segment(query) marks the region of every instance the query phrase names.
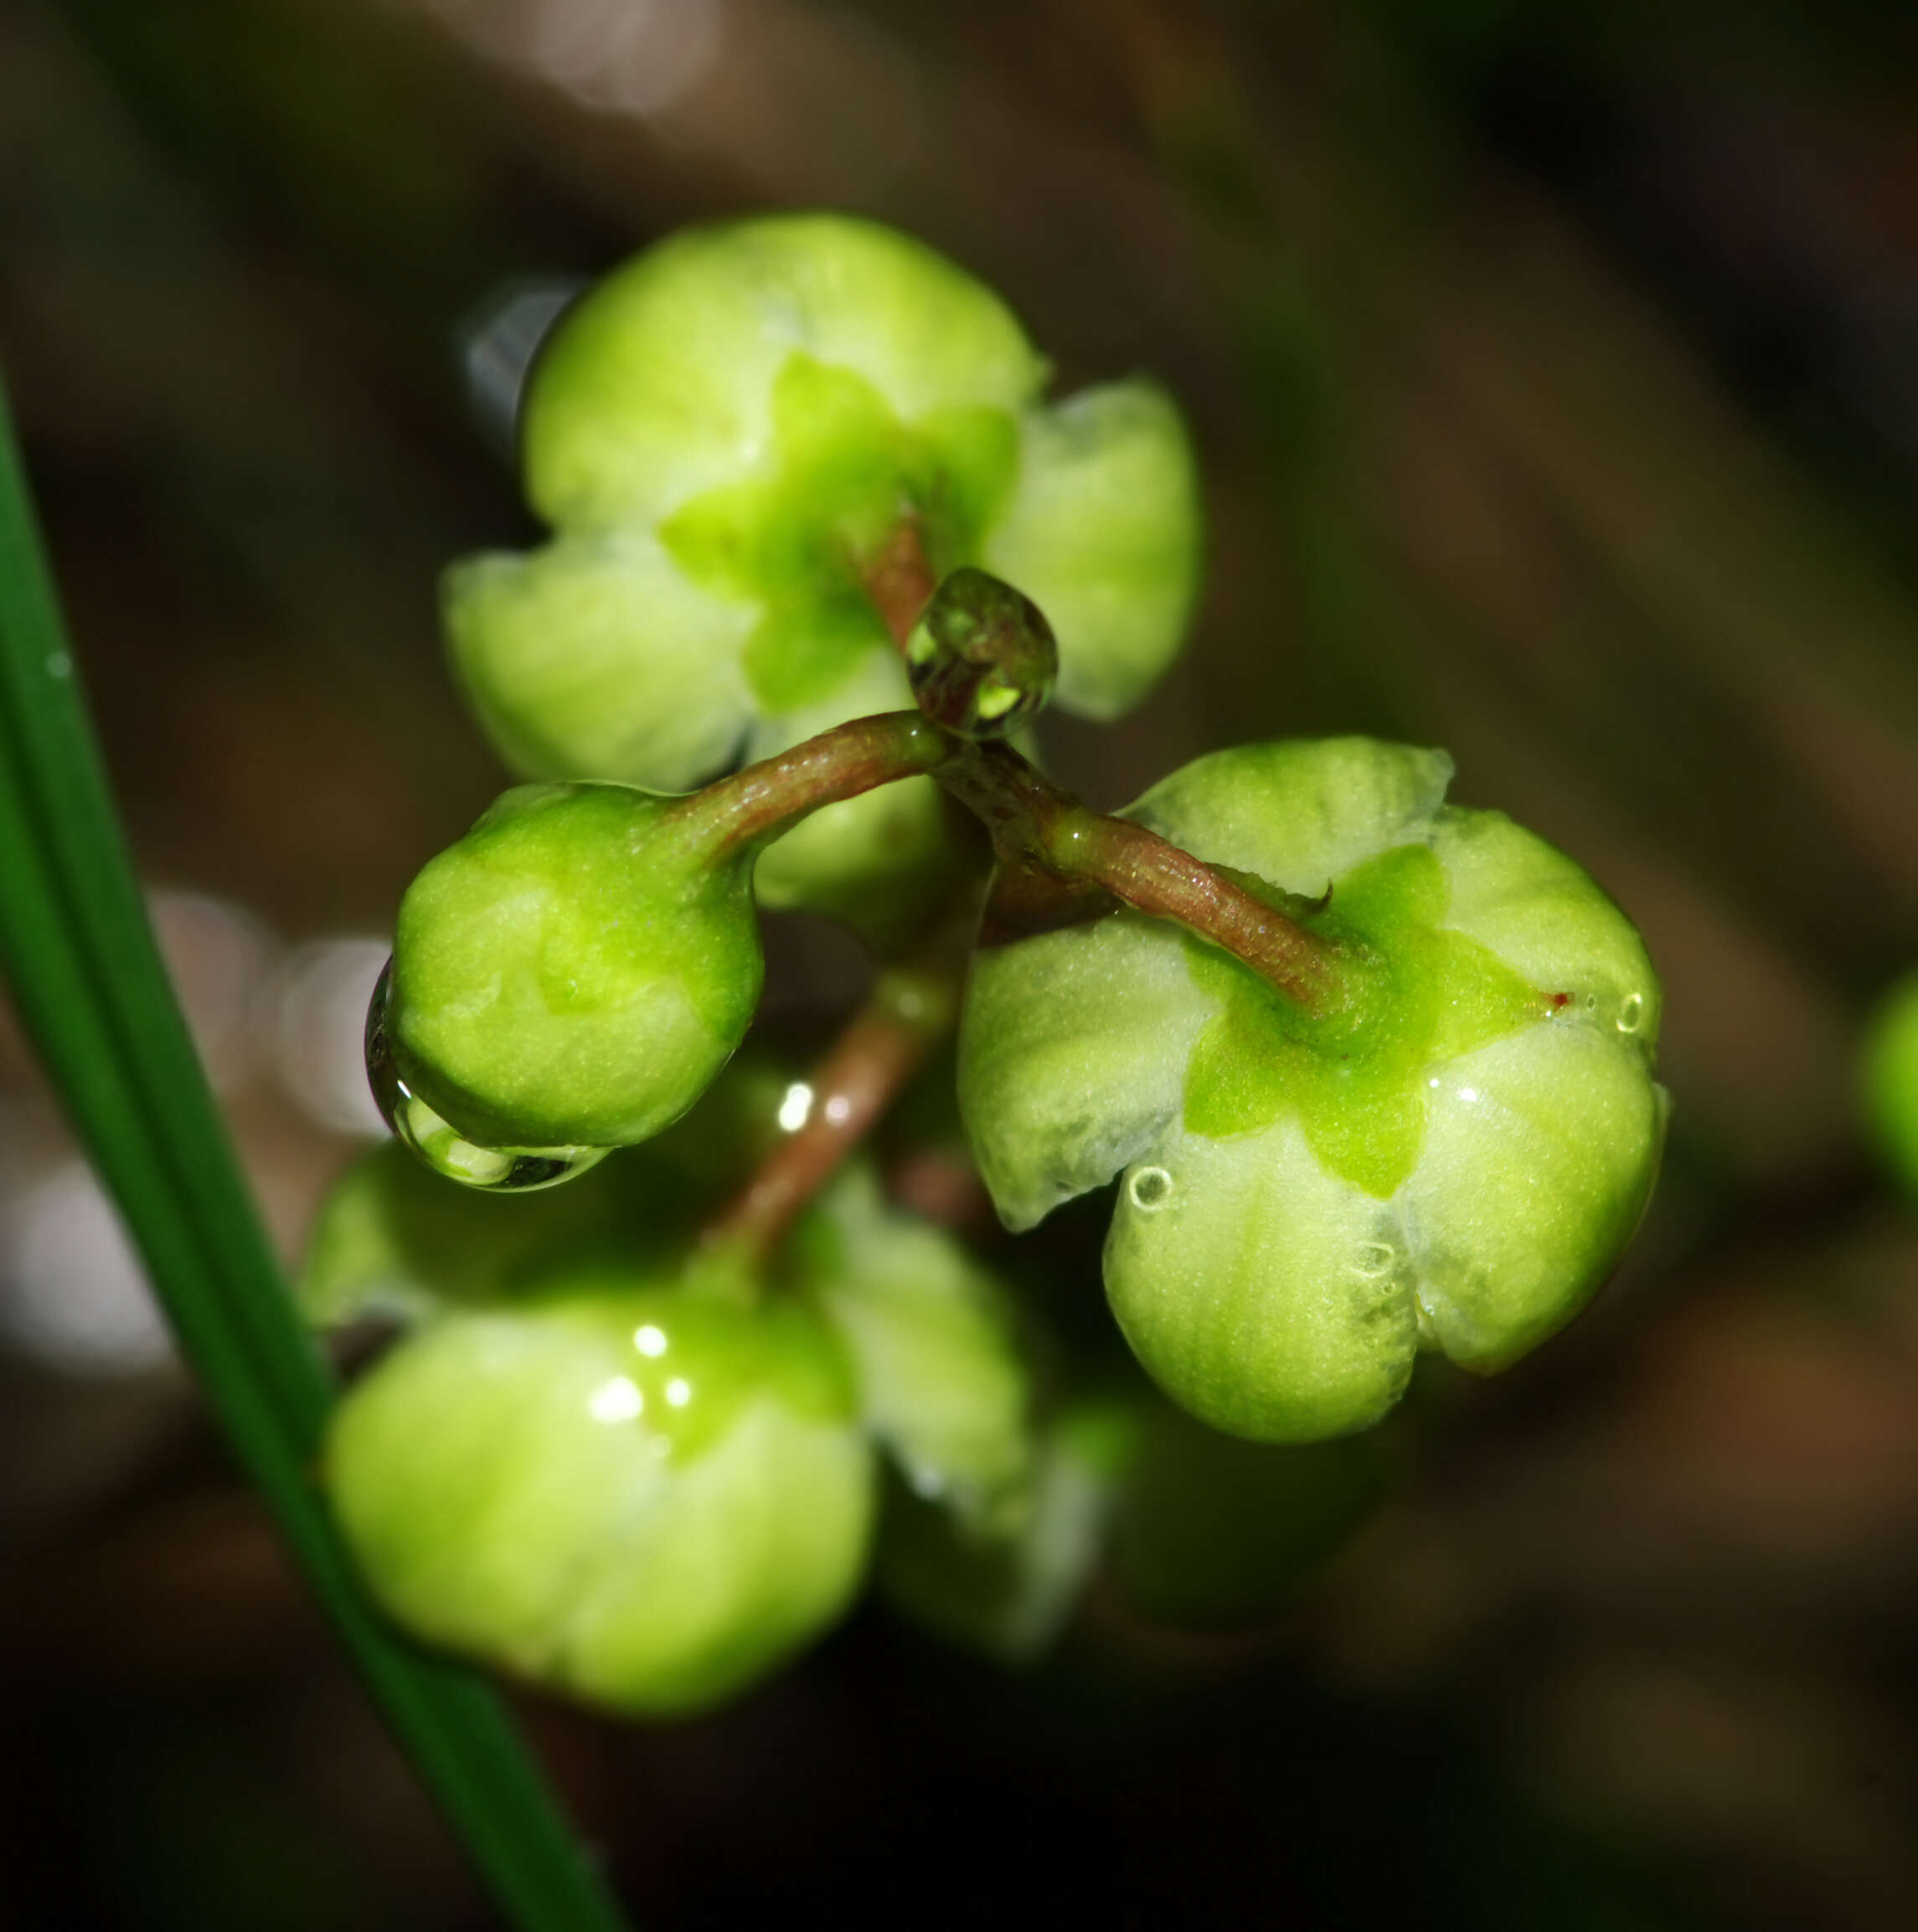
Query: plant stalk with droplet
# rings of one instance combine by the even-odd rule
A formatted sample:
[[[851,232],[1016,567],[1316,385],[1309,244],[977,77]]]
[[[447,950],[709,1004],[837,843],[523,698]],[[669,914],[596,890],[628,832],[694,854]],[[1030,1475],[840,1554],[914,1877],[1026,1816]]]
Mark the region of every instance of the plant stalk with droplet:
[[[869,596],[908,663],[920,712],[857,719],[689,796],[674,812],[720,856],[773,836],[815,809],[900,777],[930,773],[983,825],[1002,871],[987,917],[1051,924],[1098,915],[1117,902],[1174,922],[1238,959],[1310,1014],[1324,1014],[1346,1000],[1339,951],[1230,878],[1143,827],[1091,811],[1003,740],[1003,733],[1042,707],[1056,672],[1056,651],[1042,614],[1014,590],[973,569],[934,585],[916,522],[902,520],[864,578]],[[809,1110],[708,1226],[702,1244],[709,1255],[763,1264],[797,1218],[880,1118],[953,1022],[978,888],[969,880],[957,890],[954,907],[910,961],[885,967],[861,1009],[811,1074]]]

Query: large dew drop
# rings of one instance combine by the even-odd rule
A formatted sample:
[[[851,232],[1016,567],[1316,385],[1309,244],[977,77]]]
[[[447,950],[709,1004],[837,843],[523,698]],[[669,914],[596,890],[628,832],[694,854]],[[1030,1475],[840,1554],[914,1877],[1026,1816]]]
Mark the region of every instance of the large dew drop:
[[[397,1138],[435,1172],[461,1184],[484,1191],[525,1192],[558,1185],[589,1170],[613,1150],[606,1146],[498,1147],[482,1146],[466,1139],[407,1085],[394,1061],[385,1023],[392,966],[390,959],[380,975],[369,1006],[364,1039],[366,1072],[376,1105]]]

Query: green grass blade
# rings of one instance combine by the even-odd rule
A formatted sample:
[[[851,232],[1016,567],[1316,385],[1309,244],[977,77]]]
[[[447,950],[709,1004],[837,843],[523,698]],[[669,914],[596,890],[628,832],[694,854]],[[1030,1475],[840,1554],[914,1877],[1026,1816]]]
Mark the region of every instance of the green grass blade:
[[[77,1131],[118,1206],[209,1406],[379,1708],[503,1911],[528,1932],[616,1932],[624,1923],[492,1691],[471,1672],[411,1646],[386,1623],[363,1594],[311,1474],[333,1392],[324,1366],[296,1318],[161,963],[107,788],[39,540],[3,391],[0,394],[0,953],[20,1015]]]

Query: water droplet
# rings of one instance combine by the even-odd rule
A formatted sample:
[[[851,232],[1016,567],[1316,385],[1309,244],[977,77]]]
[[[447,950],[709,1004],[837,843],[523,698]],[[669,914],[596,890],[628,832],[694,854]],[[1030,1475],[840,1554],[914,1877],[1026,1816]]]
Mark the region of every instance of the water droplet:
[[[1369,1280],[1380,1278],[1390,1272],[1397,1261],[1397,1249],[1390,1244],[1379,1242],[1364,1244],[1359,1249],[1354,1263],[1355,1271],[1361,1276]]]
[[[1642,994],[1635,992],[1626,996],[1621,1004],[1616,1020],[1617,1028],[1622,1033],[1631,1033],[1638,1030],[1643,1020],[1645,1002]]]
[[[1162,1167],[1150,1167],[1139,1169],[1131,1178],[1128,1187],[1129,1196],[1135,1208],[1143,1213],[1154,1213],[1163,1208],[1170,1200],[1173,1189],[1173,1179],[1168,1172]]]
[[[1589,1013],[1596,1013],[1598,1007],[1598,998],[1596,993],[1589,993],[1584,997],[1583,1004],[1585,1011]]]
[[[976,569],[963,566],[942,580],[906,644],[907,668],[915,699],[926,715],[947,730],[975,739],[1003,737],[1018,722],[1046,704],[1058,675],[1057,647],[1049,626],[1038,608],[1014,588]]]
[[[426,1165],[449,1180],[483,1191],[524,1192],[557,1185],[588,1171],[612,1151],[610,1147],[570,1146],[550,1147],[493,1147],[470,1141],[409,1087],[394,1062],[385,1023],[391,972],[390,959],[376,985],[368,1011],[364,1046],[367,1075],[376,1105],[395,1136]]]

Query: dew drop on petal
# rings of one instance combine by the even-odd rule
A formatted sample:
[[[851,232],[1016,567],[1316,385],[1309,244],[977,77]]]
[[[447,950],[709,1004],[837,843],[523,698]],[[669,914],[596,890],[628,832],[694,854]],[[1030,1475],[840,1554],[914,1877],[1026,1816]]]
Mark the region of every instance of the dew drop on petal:
[[[377,982],[369,1008],[365,1036],[365,1059],[368,1078],[376,1105],[394,1136],[427,1166],[447,1179],[482,1191],[524,1192],[554,1186],[588,1171],[613,1150],[602,1146],[495,1147],[469,1141],[408,1086],[394,1059],[384,1021],[392,969],[390,960]]]
[[[1635,1033],[1642,1023],[1645,1002],[1642,994],[1634,991],[1624,997],[1617,1014],[1616,1025],[1621,1033]]]
[[[1155,1213],[1168,1203],[1173,1190],[1173,1178],[1166,1169],[1155,1167],[1140,1168],[1132,1176],[1128,1184],[1128,1193],[1133,1206],[1142,1213]]]

